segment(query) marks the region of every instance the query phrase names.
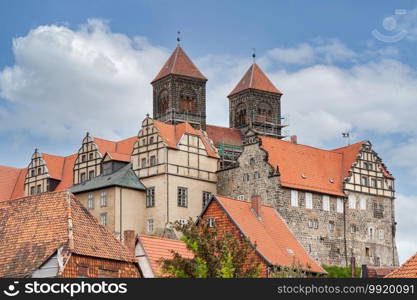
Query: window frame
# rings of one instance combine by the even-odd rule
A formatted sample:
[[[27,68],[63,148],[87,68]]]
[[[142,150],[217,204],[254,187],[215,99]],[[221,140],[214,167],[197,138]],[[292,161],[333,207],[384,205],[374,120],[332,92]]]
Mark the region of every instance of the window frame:
[[[188,188],[179,186],[178,188],[177,186],[177,205],[178,207],[182,207],[187,208],[188,206]]]
[[[107,191],[101,191],[100,196],[100,206],[103,207],[107,207],[108,205],[108,195]]]
[[[146,208],[156,207],[155,206],[155,187],[150,187],[146,189]]]
[[[147,220],[147,224],[146,222],[147,226],[146,229],[148,233],[153,233],[154,231],[154,219],[150,218],[148,219]]]
[[[101,213],[100,216],[100,224],[104,226],[107,226],[108,221],[107,217],[107,213]],[[103,221],[104,219],[104,223]]]
[[[330,196],[326,195],[322,195],[322,209],[323,211],[327,211],[329,212],[331,211],[330,206]]]
[[[305,207],[308,209],[313,209],[313,194],[309,192],[306,192],[305,195]]]
[[[94,209],[94,199],[95,201],[94,197],[95,198],[93,193],[89,193],[88,195],[87,202],[87,208],[90,209]]]
[[[298,191],[296,190],[291,190],[291,199],[290,203],[292,207],[299,207],[299,198]]]

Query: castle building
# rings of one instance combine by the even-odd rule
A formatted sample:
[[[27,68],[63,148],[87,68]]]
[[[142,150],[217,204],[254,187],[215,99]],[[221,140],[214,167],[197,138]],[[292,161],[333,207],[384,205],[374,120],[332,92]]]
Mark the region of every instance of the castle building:
[[[322,264],[345,266],[353,258],[360,264],[375,266],[398,266],[398,258],[395,241],[396,224],[394,179],[368,140],[333,150],[325,150],[299,144],[294,138],[289,141],[284,140],[281,106],[282,93],[254,61],[229,95],[229,127],[206,124],[206,78],[191,60],[179,44],[152,82],[153,94],[153,116],[145,116],[137,135],[117,142],[94,137],[87,133],[76,153],[65,157],[41,153],[36,149],[27,168],[19,169],[0,166],[0,201],[47,192],[71,190],[95,217],[122,240],[121,232],[129,230],[148,235],[163,235],[170,222],[198,217],[213,193],[248,202],[255,195],[262,197],[263,205],[274,208],[310,256]]]

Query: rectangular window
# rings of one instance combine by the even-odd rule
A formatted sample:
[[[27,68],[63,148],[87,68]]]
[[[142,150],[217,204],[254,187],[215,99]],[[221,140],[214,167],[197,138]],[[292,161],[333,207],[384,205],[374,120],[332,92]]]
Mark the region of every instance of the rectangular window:
[[[371,178],[371,187],[377,188],[377,180],[375,178]]]
[[[352,209],[356,209],[356,199],[355,195],[351,194],[348,196],[349,202],[349,208]]]
[[[37,174],[34,173],[36,172],[33,168],[31,171],[31,177],[33,177]]]
[[[147,232],[152,233],[154,230],[154,223],[153,219],[148,219],[147,222]]]
[[[362,176],[361,181],[363,186],[368,186],[369,184],[369,178],[366,176]]]
[[[178,206],[183,207],[187,207],[188,205],[188,189],[183,187],[178,187],[177,194],[177,200]]]
[[[210,217],[207,219],[208,227],[215,227],[215,221],[214,217]]]
[[[328,226],[329,233],[330,232],[334,232],[334,230],[335,226],[334,221],[329,221]]]
[[[325,211],[330,211],[330,197],[327,195],[323,195],[322,198],[322,209]]]
[[[30,195],[34,195],[35,193],[35,186],[31,186],[33,187],[30,187]]]
[[[107,199],[108,201],[107,193],[106,191],[102,191],[100,195],[100,203],[101,207],[103,207],[107,206]]]
[[[80,176],[80,180],[81,182],[85,182],[86,180],[86,174],[85,173],[81,173]]]
[[[81,162],[85,162],[86,160],[86,155],[82,155],[81,158]]]
[[[351,224],[350,227],[350,231],[352,234],[356,233],[357,229],[356,225],[355,224]]]
[[[100,214],[100,222],[103,226],[107,226],[107,213],[104,213]]]
[[[93,209],[94,207],[94,195],[93,193],[89,193],[88,196],[88,202],[87,206],[89,209]]]
[[[147,162],[146,158],[142,158],[141,161],[141,166],[142,168],[146,168],[147,167],[147,163],[145,162]]]
[[[156,155],[155,157],[154,155],[150,157],[150,165],[151,167],[156,165]]]
[[[42,173],[42,168],[38,168],[38,172],[37,170],[38,175],[41,175]]]
[[[89,160],[93,160],[94,158],[94,153],[90,153],[89,156]]]
[[[339,198],[337,198],[336,207],[336,211],[339,213],[343,213],[344,210],[343,207],[344,209],[343,205],[344,207],[343,203],[343,199]]]
[[[362,196],[360,198],[360,209],[362,210],[366,210],[367,202],[367,201],[366,197]]]
[[[291,206],[296,207],[298,207],[299,206],[298,201],[298,191],[294,190],[291,190]]]
[[[306,202],[306,207],[307,209],[311,209],[313,208],[313,204],[312,193],[307,193],[305,194]]]
[[[90,171],[89,172],[89,180],[92,180],[95,176],[95,172],[96,171],[92,170]]]
[[[41,194],[42,192],[42,186],[41,185],[37,185],[37,194]]]
[[[310,219],[308,221],[308,226],[309,228],[313,228],[313,221],[314,220]]]
[[[154,142],[154,137],[150,137],[149,142],[149,144],[153,144]]]
[[[383,240],[384,238],[384,231],[385,230],[381,229],[379,231],[379,239]]]
[[[370,250],[367,246],[365,249],[365,254],[368,258],[370,255]]]
[[[208,203],[210,199],[211,194],[212,193],[203,191],[202,196],[202,200],[203,208],[205,208]]]
[[[155,205],[155,188],[153,187],[146,189],[146,207],[154,207]]]
[[[244,201],[245,200],[245,196],[243,195],[238,195],[237,197],[237,201],[238,200]]]

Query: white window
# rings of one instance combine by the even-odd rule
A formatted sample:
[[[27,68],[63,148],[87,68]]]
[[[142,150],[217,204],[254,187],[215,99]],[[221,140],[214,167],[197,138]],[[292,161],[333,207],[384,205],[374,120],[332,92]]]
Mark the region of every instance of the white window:
[[[244,195],[238,195],[237,198],[239,200],[244,201],[245,199]]]
[[[307,209],[311,209],[313,208],[313,204],[312,193],[307,193],[305,194],[306,202],[306,207]]]
[[[152,233],[154,230],[154,224],[153,219],[148,219],[147,222],[147,232]]]
[[[291,190],[291,206],[296,207],[298,207],[299,206],[298,201],[298,191],[294,190]]]
[[[183,187],[178,187],[177,192],[177,203],[179,207],[187,207],[188,205],[188,189]]]
[[[325,211],[330,211],[330,197],[327,195],[323,195],[322,200],[322,209]]]
[[[107,205],[107,193],[106,191],[102,191],[100,195],[100,203],[102,207],[108,206]]]
[[[107,213],[104,213],[100,215],[100,222],[103,226],[107,226]]]
[[[368,234],[369,238],[373,238],[373,234],[374,232],[372,227],[369,227],[368,230]]]
[[[155,205],[155,188],[153,187],[146,189],[146,206],[147,208],[156,206]]]
[[[208,203],[210,199],[211,195],[211,194],[212,193],[203,191],[202,196],[202,200],[203,208],[205,208],[205,207]]]
[[[329,221],[328,226],[329,233],[330,232],[334,232],[334,230],[335,226],[334,221]]]
[[[94,194],[90,193],[88,195],[88,203],[87,205],[89,209],[93,209],[94,207]]]
[[[349,200],[349,208],[352,209],[356,209],[356,196],[352,194],[350,194],[348,198]]]
[[[360,209],[362,210],[366,210],[367,202],[367,201],[366,197],[362,196],[360,198]]]
[[[383,240],[384,238],[384,231],[385,230],[381,229],[379,231],[379,239]]]
[[[214,217],[210,217],[207,219],[208,225],[208,227],[215,227],[215,221]]]
[[[343,213],[343,200],[341,198],[337,198],[336,209],[337,212],[339,213]]]

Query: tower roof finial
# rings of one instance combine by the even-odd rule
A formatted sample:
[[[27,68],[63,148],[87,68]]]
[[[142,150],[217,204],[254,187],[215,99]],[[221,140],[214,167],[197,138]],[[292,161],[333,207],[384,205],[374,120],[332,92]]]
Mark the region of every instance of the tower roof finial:
[[[178,29],[177,34],[177,45],[180,46],[180,42],[181,40],[180,35],[181,33]]]
[[[253,63],[255,63],[256,57],[256,50],[257,49],[253,48],[252,59],[253,57]]]

